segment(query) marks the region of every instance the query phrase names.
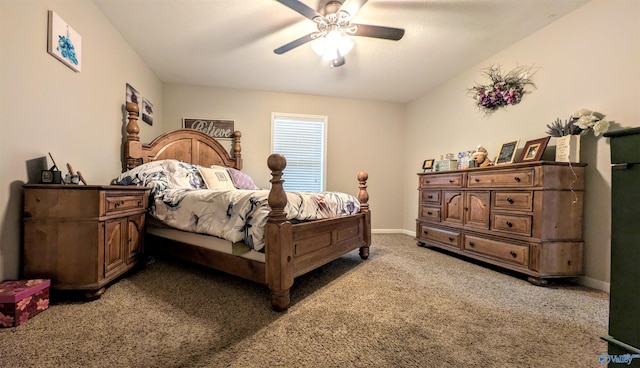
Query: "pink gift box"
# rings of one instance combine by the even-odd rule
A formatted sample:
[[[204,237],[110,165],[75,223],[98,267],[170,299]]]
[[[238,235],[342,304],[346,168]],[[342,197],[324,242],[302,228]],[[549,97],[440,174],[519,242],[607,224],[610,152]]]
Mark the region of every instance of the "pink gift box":
[[[33,279],[31,280],[24,280],[6,281],[0,282],[0,327],[9,327],[18,326],[24,323],[30,318],[47,309],[49,305],[49,299],[50,279]]]

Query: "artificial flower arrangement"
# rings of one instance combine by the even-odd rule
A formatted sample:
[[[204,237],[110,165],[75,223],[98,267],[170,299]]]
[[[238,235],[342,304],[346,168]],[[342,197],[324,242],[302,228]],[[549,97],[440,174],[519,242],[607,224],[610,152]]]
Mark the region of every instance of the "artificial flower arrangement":
[[[610,122],[604,120],[605,115],[598,112],[586,109],[581,109],[572,115],[569,119],[562,122],[559,118],[554,122],[550,124],[547,124],[547,134],[553,137],[560,137],[570,135],[583,135],[591,130],[596,137],[605,132],[609,129]]]
[[[532,67],[524,66],[520,66],[504,74],[499,66],[492,65],[482,72],[489,78],[490,83],[486,85],[478,84],[468,90],[476,102],[477,107],[488,115],[494,112],[499,108],[517,104],[520,102],[524,94],[529,93],[528,88],[535,88],[535,85],[530,78],[533,74],[531,71]]]

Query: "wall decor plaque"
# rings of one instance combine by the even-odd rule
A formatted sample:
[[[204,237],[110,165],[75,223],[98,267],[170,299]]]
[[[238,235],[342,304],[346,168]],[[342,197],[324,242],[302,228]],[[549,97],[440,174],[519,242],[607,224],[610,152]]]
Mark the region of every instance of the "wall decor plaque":
[[[229,138],[233,136],[234,130],[234,120],[219,120],[203,119],[199,119],[183,118],[183,127],[198,130],[207,134],[215,138]]]

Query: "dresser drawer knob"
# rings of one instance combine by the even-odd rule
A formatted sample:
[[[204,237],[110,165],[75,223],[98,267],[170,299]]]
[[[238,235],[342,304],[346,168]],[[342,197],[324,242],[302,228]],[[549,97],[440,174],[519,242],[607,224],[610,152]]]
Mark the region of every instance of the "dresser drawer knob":
[[[430,211],[427,212],[428,215],[432,215],[434,213]]]
[[[475,248],[475,243],[473,242],[469,242],[469,246],[473,248],[474,246]]]
[[[453,183],[452,184],[455,182],[452,178],[451,180],[450,178],[449,183]]]
[[[509,197],[506,199],[508,203],[513,204],[514,202],[515,201],[511,198]]]
[[[513,225],[513,223],[509,221],[506,221],[506,225],[509,227],[512,227]]]
[[[452,237],[448,237],[449,242],[450,241],[454,241],[454,238]]]
[[[474,178],[474,180],[476,183],[481,181],[480,180],[479,178],[478,178]]]
[[[517,256],[516,252],[512,251],[510,251],[510,255],[514,258],[518,257]]]
[[[520,182],[522,180],[518,177],[514,177],[514,179],[516,182]]]
[[[114,207],[117,208],[124,202],[115,202]]]
[[[427,198],[429,199],[433,199],[433,195],[428,195]]]

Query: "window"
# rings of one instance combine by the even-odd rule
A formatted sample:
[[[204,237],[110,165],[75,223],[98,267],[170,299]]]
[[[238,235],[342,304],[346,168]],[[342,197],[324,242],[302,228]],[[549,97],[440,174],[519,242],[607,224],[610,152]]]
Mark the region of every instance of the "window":
[[[284,155],[288,162],[283,175],[285,191],[297,191],[320,192],[325,190],[326,157],[326,134],[327,116],[272,113],[272,152]]]

